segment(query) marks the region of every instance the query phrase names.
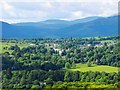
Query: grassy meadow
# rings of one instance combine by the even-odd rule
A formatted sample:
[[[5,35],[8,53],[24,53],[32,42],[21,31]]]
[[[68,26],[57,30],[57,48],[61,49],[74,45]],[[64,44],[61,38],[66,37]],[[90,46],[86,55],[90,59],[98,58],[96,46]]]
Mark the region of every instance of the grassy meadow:
[[[30,45],[20,44],[14,43],[10,43],[4,42],[2,44],[0,41],[0,45],[1,49],[0,47],[0,53],[3,52],[1,53],[8,52],[11,54],[13,50],[9,50],[3,49],[6,47],[10,48],[12,46],[18,45],[20,48],[21,49],[26,47]]]
[[[103,65],[96,65],[94,64],[90,67],[87,66],[87,64],[83,64],[81,62],[80,64],[76,64],[76,67],[74,68],[69,69],[69,70],[74,71],[78,71],[85,72],[90,71],[97,72],[95,71],[104,72],[110,73],[115,72],[117,73],[119,68],[111,66]]]

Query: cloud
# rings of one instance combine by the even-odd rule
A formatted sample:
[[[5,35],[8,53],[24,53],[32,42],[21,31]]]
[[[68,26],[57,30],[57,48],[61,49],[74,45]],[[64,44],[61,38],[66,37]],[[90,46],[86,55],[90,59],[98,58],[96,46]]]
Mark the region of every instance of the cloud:
[[[3,1],[12,2],[45,2],[43,1],[52,2],[118,2],[120,0],[5,0]]]
[[[81,11],[76,11],[72,12],[70,17],[72,20],[80,18],[83,18],[83,12]]]
[[[5,19],[8,15],[9,17],[10,18],[18,16],[17,15],[17,13],[15,13],[15,10],[12,5],[11,5],[4,1],[1,1],[1,12],[3,19],[5,16]]]
[[[118,0],[84,0],[66,0],[67,1],[61,0],[2,0],[2,2],[0,2],[2,7],[2,18],[4,21],[13,22],[19,22],[36,21],[40,21],[50,19],[58,19],[71,20],[78,19],[90,16],[110,16],[116,14],[117,14],[118,10]]]
[[[5,10],[10,10],[14,8],[6,2],[4,1],[0,2],[2,3],[4,11]]]

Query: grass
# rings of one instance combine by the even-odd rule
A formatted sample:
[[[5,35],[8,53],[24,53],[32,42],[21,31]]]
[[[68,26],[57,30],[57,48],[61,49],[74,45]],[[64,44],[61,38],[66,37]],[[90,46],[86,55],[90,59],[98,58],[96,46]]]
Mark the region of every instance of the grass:
[[[74,68],[68,70],[74,71],[78,71],[85,72],[90,71],[97,72],[95,71],[104,72],[110,73],[114,72],[118,73],[118,69],[119,68],[105,65],[95,65],[95,64],[91,66],[93,67],[88,67],[87,64],[83,64],[79,63],[81,64],[76,64],[76,68],[72,69]]]
[[[116,40],[103,40],[100,42],[112,42],[116,41],[117,42]]]
[[[0,53],[8,52],[11,53],[14,51],[12,50],[5,50],[4,47],[8,47],[8,48],[15,45],[18,45],[20,48],[21,49],[28,46],[28,45],[21,44],[13,43],[5,43],[7,42],[3,43],[0,42]]]

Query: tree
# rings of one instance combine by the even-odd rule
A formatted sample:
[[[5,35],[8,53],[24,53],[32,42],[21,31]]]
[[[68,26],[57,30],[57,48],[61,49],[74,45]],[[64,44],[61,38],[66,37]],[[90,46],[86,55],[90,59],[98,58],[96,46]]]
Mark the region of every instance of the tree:
[[[90,61],[88,61],[87,66],[90,67],[92,66]]]
[[[24,83],[26,82],[24,77],[22,77],[20,81],[20,84],[22,85],[26,84]]]
[[[35,85],[39,85],[39,81],[38,80],[34,80],[33,83]]]
[[[42,88],[38,85],[32,85],[31,89],[39,89]]]
[[[70,71],[66,71],[64,78],[64,81],[68,82],[71,81],[71,76]]]
[[[78,70],[77,72],[73,72],[73,76],[72,74],[73,81],[79,81],[80,79],[80,73],[79,75],[80,72]]]
[[[7,78],[11,78],[12,77],[12,73],[10,68],[9,68],[6,70]]]
[[[66,62],[65,67],[66,69],[70,69],[71,67],[70,63],[68,62]]]
[[[57,60],[57,55],[53,55],[51,61],[52,59],[52,63],[55,64],[56,64]]]
[[[53,80],[50,78],[46,78],[48,79],[44,81],[46,81],[46,84],[53,85]]]
[[[72,68],[75,68],[76,66],[74,60],[72,63]]]

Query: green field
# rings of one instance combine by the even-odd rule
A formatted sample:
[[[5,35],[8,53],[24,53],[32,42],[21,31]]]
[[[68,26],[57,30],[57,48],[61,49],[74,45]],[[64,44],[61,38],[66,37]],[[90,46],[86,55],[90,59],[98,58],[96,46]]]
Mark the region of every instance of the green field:
[[[100,42],[117,42],[117,40],[103,40]]]
[[[5,50],[4,47],[8,47],[8,48],[15,45],[18,45],[20,48],[21,49],[28,46],[28,45],[21,44],[11,43],[1,43],[0,41],[0,53],[3,52],[1,53],[7,52],[12,53],[13,50]]]
[[[72,69],[70,69],[68,70],[75,71],[79,71],[84,72],[91,71],[96,72],[94,71],[105,72],[110,73],[114,72],[118,72],[118,68],[116,67],[109,66],[105,65],[92,65],[92,67],[88,67],[87,64],[83,64],[79,63],[81,64],[76,64],[76,68]]]

